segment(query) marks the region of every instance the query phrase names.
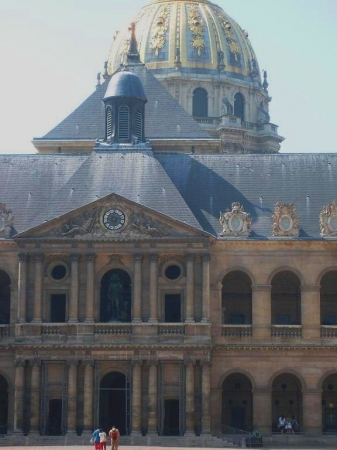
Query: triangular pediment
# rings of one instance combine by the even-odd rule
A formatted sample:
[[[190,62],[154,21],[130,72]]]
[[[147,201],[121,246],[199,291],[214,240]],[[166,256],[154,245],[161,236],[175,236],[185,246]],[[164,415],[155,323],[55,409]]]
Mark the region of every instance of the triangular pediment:
[[[16,239],[62,239],[66,240],[73,239],[77,240],[128,241],[167,238],[210,237],[207,233],[169,217],[152,209],[131,201],[116,194],[112,194],[104,198],[85,206],[17,235]]]

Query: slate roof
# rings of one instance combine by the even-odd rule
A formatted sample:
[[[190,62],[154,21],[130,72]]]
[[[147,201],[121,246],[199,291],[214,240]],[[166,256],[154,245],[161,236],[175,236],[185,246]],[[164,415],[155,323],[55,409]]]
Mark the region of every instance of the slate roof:
[[[245,211],[250,213],[252,220],[252,231],[251,238],[265,239],[272,237],[272,217],[275,203],[294,203],[300,224],[300,238],[320,238],[319,215],[323,208],[337,198],[337,154],[288,154],[266,155],[187,155],[167,154],[156,156],[204,230],[217,236],[222,230],[219,220],[220,211],[231,210],[232,202],[240,202],[244,207]]]
[[[198,123],[186,113],[184,109],[179,105],[166,89],[144,65],[137,65],[129,66],[129,69],[139,76],[143,86],[148,102],[145,107],[145,137],[151,139],[157,139],[161,138],[166,139],[211,139],[210,135],[200,127]],[[103,99],[108,86],[109,80],[107,80],[73,112],[59,124],[40,139],[47,140],[98,139],[104,139],[105,130],[104,129],[105,119]]]
[[[337,154],[214,155],[162,154],[153,156],[152,152],[138,152],[134,151],[84,154],[16,155],[10,156],[0,155],[0,178],[1,182],[0,201],[13,210],[16,232],[22,232],[114,193],[217,236],[221,233],[219,213],[231,208],[232,201],[240,202],[252,218],[252,239],[272,238],[272,218],[275,202],[294,203],[301,227],[300,237],[305,239],[320,238],[319,215],[324,206],[337,199]]]
[[[173,184],[151,152],[132,152],[97,153],[72,155],[54,154],[50,155],[12,156],[0,156],[0,174],[1,184],[0,201],[13,210],[15,230],[20,233],[45,222],[63,215],[78,208],[91,203],[110,194],[115,193],[135,202],[153,209],[172,218],[200,229],[200,225],[191,212]]]

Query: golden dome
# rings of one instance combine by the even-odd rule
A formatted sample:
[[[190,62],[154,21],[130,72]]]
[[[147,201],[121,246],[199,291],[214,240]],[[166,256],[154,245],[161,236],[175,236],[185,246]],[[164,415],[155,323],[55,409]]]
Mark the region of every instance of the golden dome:
[[[154,0],[149,4],[143,7],[134,19],[136,26],[136,35],[141,61],[156,74],[167,74],[178,69],[181,73],[212,75],[222,72],[231,77],[247,81],[256,80],[261,81],[256,56],[248,38],[248,34],[218,6],[207,0]],[[124,62],[128,47],[130,36],[129,30],[127,28],[116,34],[109,57],[109,73],[112,74],[120,64]]]

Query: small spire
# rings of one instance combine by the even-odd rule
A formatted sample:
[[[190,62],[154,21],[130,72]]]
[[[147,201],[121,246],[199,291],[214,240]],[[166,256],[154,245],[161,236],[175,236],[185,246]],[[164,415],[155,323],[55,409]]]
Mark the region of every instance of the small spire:
[[[139,55],[137,43],[135,31],[136,26],[135,22],[132,22],[129,28],[129,30],[131,33],[129,48],[127,55],[127,63],[141,63],[140,59],[140,55]]]
[[[108,61],[105,61],[104,65],[104,69],[103,78],[105,80],[109,78],[108,69]]]
[[[98,89],[101,85],[101,74],[100,71],[97,75],[97,80],[96,89]]]
[[[263,76],[264,78],[263,85],[262,85],[265,92],[268,92],[268,87],[269,85],[267,79],[267,71],[263,71]]]

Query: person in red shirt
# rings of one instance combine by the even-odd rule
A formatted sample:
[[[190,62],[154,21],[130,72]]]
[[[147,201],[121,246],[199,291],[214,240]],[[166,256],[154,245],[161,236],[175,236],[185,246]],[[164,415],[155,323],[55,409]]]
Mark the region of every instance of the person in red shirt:
[[[120,434],[118,429],[113,426],[109,432],[109,436],[111,439],[111,450],[118,450],[119,440]]]

